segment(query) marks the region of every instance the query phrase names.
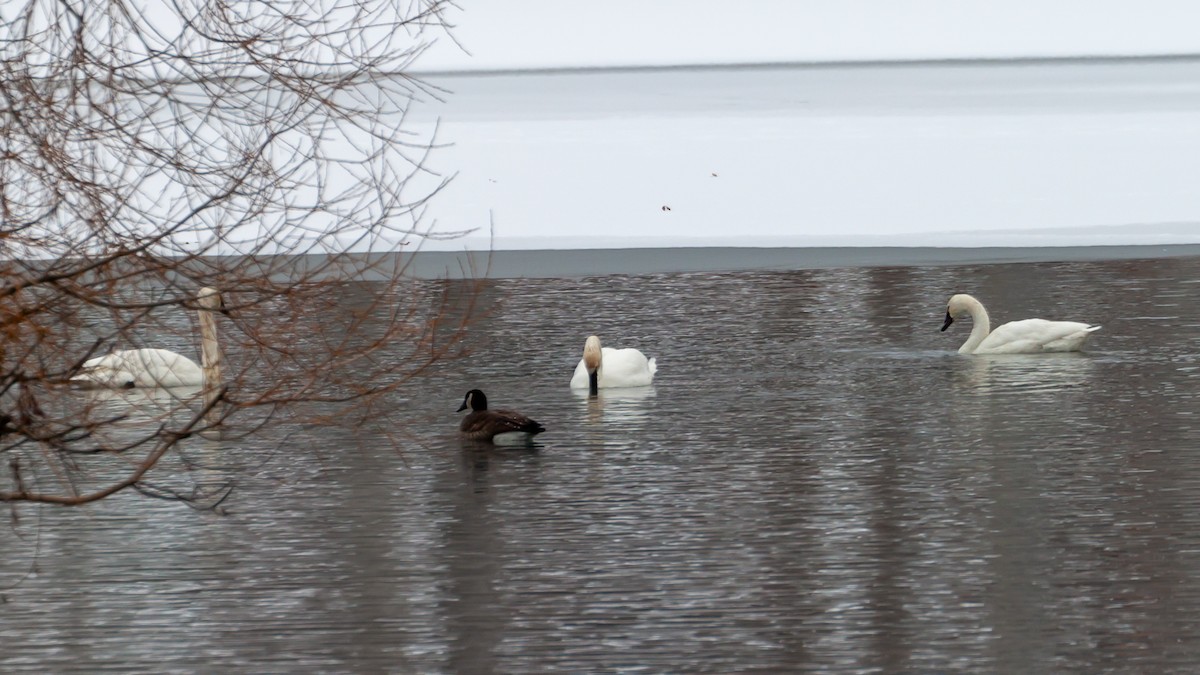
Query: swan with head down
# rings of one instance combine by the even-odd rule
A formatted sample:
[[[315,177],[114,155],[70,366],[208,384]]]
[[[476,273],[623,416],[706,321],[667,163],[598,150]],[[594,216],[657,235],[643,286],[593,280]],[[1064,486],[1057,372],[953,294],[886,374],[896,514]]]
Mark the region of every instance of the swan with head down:
[[[599,388],[618,388],[648,386],[652,383],[654,375],[657,369],[655,359],[647,357],[637,349],[629,348],[616,349],[602,346],[598,336],[593,335],[587,338],[582,357],[575,370],[570,383],[571,388],[576,389],[588,388],[591,394],[596,394]]]
[[[1101,326],[1071,321],[1053,321],[1034,318],[1010,322],[999,326],[994,330],[990,330],[990,318],[982,303],[972,296],[965,294],[956,294],[949,299],[945,320],[941,330],[946,331],[957,317],[971,316],[973,325],[970,335],[957,352],[965,354],[1022,354],[1048,352],[1068,352],[1081,350],[1092,332],[1099,330]]]
[[[217,336],[214,312],[228,313],[218,290],[206,287],[199,291],[197,299],[201,344],[202,367],[183,355],[164,349],[149,348],[115,351],[107,355],[87,360],[82,364],[80,372],[70,379],[76,384],[85,386],[122,388],[141,387],[215,387],[220,385],[222,358]]]

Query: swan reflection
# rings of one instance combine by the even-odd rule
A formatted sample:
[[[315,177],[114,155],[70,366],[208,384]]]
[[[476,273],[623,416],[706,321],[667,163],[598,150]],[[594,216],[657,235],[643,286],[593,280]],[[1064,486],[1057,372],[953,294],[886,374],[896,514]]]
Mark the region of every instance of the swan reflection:
[[[194,433],[206,438],[217,440],[221,438],[221,410],[211,408],[200,422],[194,419],[206,409],[205,390],[199,386],[113,389],[107,388],[95,388],[79,390],[84,416],[93,422],[101,422],[104,436],[117,440],[156,434],[163,428],[170,430],[188,428]]]
[[[98,447],[133,450],[136,456],[165,442],[172,444],[172,450],[157,463],[153,477],[138,482],[138,490],[147,495],[186,501],[194,507],[219,511],[232,490],[234,473],[239,469],[228,444],[223,443],[221,427],[213,427],[213,419],[196,420],[206,409],[204,387],[130,388],[121,389],[99,388],[79,390],[75,400],[82,406],[81,413],[93,425],[87,432]],[[187,435],[173,436],[186,429]]]
[[[976,355],[964,360],[968,362],[960,371],[967,385],[978,391],[989,392],[1015,391],[1034,392],[1049,392],[1085,386],[1092,377],[1095,367],[1094,360],[1085,354],[1075,353],[1043,354]]]
[[[166,388],[91,388],[79,390],[92,409],[105,414],[123,415],[126,420],[134,421],[161,422],[164,415],[173,416],[177,414],[193,414],[203,407],[202,386],[183,386]]]
[[[601,390],[595,395],[589,395],[587,389],[572,389],[572,392],[585,409],[587,422],[592,424],[605,423],[614,423],[623,425],[642,424],[649,416],[649,405],[656,395],[655,388],[651,386]]]

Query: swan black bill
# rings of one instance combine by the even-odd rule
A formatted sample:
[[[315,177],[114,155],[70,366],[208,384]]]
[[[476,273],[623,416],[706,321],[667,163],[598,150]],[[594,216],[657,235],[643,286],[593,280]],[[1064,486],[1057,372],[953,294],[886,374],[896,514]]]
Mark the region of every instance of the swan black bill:
[[[589,394],[594,396],[598,394],[598,371],[592,371],[589,375]]]
[[[953,323],[953,318],[949,312],[947,312],[944,324],[941,328],[941,331],[946,331],[949,326]]]

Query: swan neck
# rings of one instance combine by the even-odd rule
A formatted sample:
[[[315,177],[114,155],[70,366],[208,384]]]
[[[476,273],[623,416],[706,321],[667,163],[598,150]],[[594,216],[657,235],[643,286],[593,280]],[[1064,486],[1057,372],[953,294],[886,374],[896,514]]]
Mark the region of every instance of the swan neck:
[[[602,365],[602,349],[598,339],[593,338],[589,338],[585,345],[583,356],[583,360],[586,368],[589,372],[595,372],[601,369]]]
[[[972,298],[967,305],[967,310],[971,317],[973,324],[970,336],[959,350],[960,353],[973,353],[990,333],[990,318],[983,304]]]
[[[217,335],[216,323],[212,311],[203,309],[198,312],[199,316],[201,347],[201,361],[204,381],[203,386],[207,396],[211,394],[215,395],[222,383],[222,375],[223,359]]]

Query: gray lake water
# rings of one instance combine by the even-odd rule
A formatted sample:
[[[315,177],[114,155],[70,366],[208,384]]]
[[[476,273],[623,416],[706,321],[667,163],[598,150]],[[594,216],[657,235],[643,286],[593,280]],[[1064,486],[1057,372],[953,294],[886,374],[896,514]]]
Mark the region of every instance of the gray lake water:
[[[394,404],[403,428],[353,431],[298,423],[232,449],[197,438],[184,452],[214,456],[262,452],[262,465],[238,474],[225,517],[127,493],[83,509],[18,507],[19,521],[0,528],[0,672],[484,672],[1193,672],[1200,652],[1200,257],[1164,259],[883,267],[497,280],[484,285],[468,358],[445,364]],[[969,326],[939,332],[948,295],[961,290],[979,295],[997,322],[1036,316],[1104,324],[1084,354],[1002,357],[956,355]],[[586,336],[595,332],[610,346],[636,346],[659,360],[654,387],[583,397],[566,388]],[[534,450],[487,451],[463,447],[455,436],[461,396],[473,386],[485,390],[494,406],[522,410],[548,427]]]

